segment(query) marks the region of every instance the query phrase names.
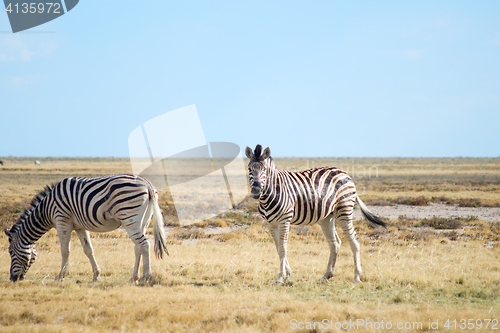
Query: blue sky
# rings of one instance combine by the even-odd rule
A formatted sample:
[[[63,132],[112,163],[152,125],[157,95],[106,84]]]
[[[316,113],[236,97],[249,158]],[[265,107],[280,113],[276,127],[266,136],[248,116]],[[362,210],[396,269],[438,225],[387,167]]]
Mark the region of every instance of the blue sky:
[[[229,141],[244,147],[259,144],[270,147],[275,157],[295,156],[314,157],[356,156],[446,157],[451,156],[500,157],[500,1],[382,1],[226,1],[174,1],[154,2],[94,1],[82,0],[73,10],[57,19],[22,33],[11,34],[7,13],[0,13],[0,156],[128,156],[128,135],[140,124],[163,113],[192,104],[196,105],[207,141]]]

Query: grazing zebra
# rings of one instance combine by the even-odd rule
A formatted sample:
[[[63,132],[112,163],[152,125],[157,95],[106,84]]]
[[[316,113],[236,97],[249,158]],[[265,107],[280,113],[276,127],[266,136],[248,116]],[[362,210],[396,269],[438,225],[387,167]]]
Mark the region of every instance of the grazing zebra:
[[[62,263],[61,271],[55,280],[62,280],[67,273],[70,248],[71,233],[74,229],[93,268],[93,281],[100,281],[100,271],[94,256],[89,232],[107,232],[123,226],[135,244],[135,263],[131,282],[137,282],[141,255],[143,259],[143,276],[140,282],[147,282],[151,277],[151,267],[149,259],[149,243],[145,236],[145,231],[153,216],[153,224],[156,256],[162,258],[164,250],[168,254],[166,246],[163,221],[158,203],[158,194],[153,185],[143,177],[132,175],[113,175],[93,178],[73,177],[64,179],[51,187],[47,187],[34,198],[29,209],[25,211],[10,230],[4,229],[10,243],[9,250],[11,258],[10,281],[23,280],[27,271],[35,261],[37,256],[34,243],[52,228],[56,228],[61,245]]]
[[[291,278],[291,269],[286,257],[287,249],[287,243],[290,225],[306,225],[319,223],[331,250],[326,272],[321,280],[326,281],[333,276],[337,255],[340,247],[341,241],[335,229],[334,221],[338,222],[349,241],[354,257],[354,282],[361,282],[360,277],[362,273],[359,253],[360,243],[353,226],[353,208],[356,201],[360,207],[362,214],[371,224],[386,226],[385,222],[370,212],[357,195],[353,180],[343,171],[334,167],[328,167],[314,168],[299,172],[292,172],[285,170],[278,170],[270,156],[270,147],[263,150],[261,145],[257,145],[253,153],[251,147],[246,147],[245,154],[250,159],[249,166],[249,181],[251,188],[251,196],[259,201],[259,212],[267,222],[280,258],[280,269],[278,278],[275,283],[282,284]]]

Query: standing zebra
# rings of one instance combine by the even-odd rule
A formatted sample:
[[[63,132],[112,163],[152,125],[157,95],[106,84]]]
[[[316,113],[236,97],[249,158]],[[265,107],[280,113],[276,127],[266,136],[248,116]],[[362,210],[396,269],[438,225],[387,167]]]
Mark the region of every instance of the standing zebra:
[[[354,282],[359,283],[362,272],[359,253],[360,243],[353,226],[353,208],[356,201],[360,207],[362,214],[370,223],[386,227],[386,223],[370,212],[358,196],[352,179],[343,171],[334,167],[321,167],[298,172],[277,169],[270,155],[270,147],[263,150],[261,145],[257,145],[253,153],[251,147],[246,147],[245,154],[250,159],[249,166],[249,181],[251,188],[251,196],[255,199],[259,199],[259,212],[269,224],[270,232],[274,240],[280,259],[280,267],[279,276],[275,283],[281,285],[291,277],[291,269],[286,257],[287,249],[287,243],[290,225],[299,225],[319,223],[331,250],[326,272],[321,280],[326,281],[333,276],[337,255],[340,247],[341,241],[335,229],[334,221],[338,221],[348,240],[354,256]]]
[[[156,256],[162,258],[164,250],[168,254],[163,226],[163,221],[158,203],[158,194],[153,185],[143,177],[132,175],[114,175],[92,178],[75,177],[67,178],[56,184],[46,188],[34,198],[29,209],[25,211],[10,230],[4,229],[10,243],[9,250],[11,258],[10,281],[23,280],[27,271],[36,259],[35,242],[52,228],[56,228],[61,245],[62,263],[61,271],[55,280],[62,280],[68,271],[68,260],[70,249],[71,231],[75,230],[93,269],[93,281],[100,281],[100,271],[94,256],[89,232],[107,232],[122,226],[135,244],[135,264],[131,282],[137,281],[141,255],[143,259],[143,276],[140,282],[147,282],[151,277],[151,267],[149,259],[149,243],[145,236],[145,231],[153,216],[153,224]]]

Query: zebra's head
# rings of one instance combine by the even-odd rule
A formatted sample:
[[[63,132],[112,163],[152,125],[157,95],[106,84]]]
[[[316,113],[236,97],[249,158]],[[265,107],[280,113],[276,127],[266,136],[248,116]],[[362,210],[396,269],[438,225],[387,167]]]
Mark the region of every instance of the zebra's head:
[[[9,246],[9,253],[11,257],[10,278],[11,281],[15,282],[19,280],[23,280],[27,271],[36,260],[37,256],[36,248],[34,244],[29,244],[25,245],[21,243],[18,236],[16,231],[12,229],[9,232],[6,228],[4,231],[7,236],[8,236],[10,245]]]
[[[266,180],[266,171],[268,164],[266,160],[270,157],[270,148],[268,147],[262,151],[262,146],[258,144],[253,152],[250,147],[246,146],[245,153],[250,160],[248,167],[249,171],[249,181],[251,188],[251,196],[255,199],[259,199],[265,186]]]

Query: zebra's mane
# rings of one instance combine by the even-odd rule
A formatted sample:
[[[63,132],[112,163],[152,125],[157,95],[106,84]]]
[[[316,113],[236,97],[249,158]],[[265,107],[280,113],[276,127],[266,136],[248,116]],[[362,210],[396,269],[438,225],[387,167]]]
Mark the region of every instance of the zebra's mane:
[[[254,156],[257,161],[258,161],[262,153],[262,146],[259,144],[258,144],[255,149],[254,152]]]
[[[273,159],[270,155],[269,158],[266,160],[269,166],[274,169],[277,169],[276,164],[275,164]]]
[[[51,184],[53,185],[47,186],[35,196],[32,200],[30,204],[30,207],[25,210],[21,215],[14,225],[12,227],[10,231],[11,233],[17,231],[18,229],[27,219],[33,212],[43,199],[51,192],[55,185],[56,184]]]
[[[273,168],[276,169],[276,166],[274,162],[272,157],[270,156],[264,161],[261,160],[260,158],[262,154],[262,147],[259,143],[255,148],[254,152],[254,156],[253,161],[263,162]]]

